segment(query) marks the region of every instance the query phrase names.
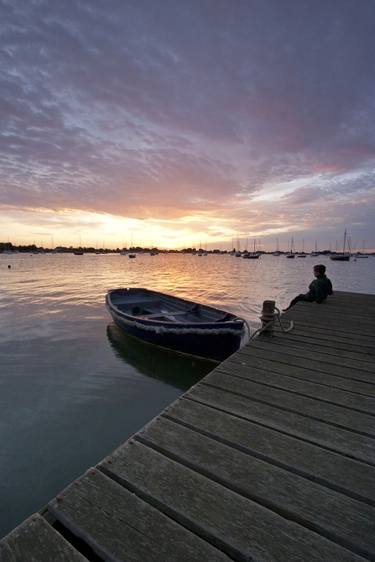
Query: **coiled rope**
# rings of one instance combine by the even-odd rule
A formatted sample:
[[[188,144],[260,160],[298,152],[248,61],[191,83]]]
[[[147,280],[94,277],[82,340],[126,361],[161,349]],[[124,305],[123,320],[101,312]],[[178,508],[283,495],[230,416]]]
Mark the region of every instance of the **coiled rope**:
[[[282,332],[286,333],[291,331],[294,326],[293,320],[290,321],[288,327],[283,326],[281,319],[281,313],[279,309],[275,306],[275,312],[271,314],[266,314],[263,312],[262,316],[258,317],[265,323],[262,327],[257,330],[250,336],[249,340],[253,339],[262,332],[269,331],[270,327],[274,324],[275,320],[276,319]],[[248,329],[250,335],[250,328],[246,322]]]

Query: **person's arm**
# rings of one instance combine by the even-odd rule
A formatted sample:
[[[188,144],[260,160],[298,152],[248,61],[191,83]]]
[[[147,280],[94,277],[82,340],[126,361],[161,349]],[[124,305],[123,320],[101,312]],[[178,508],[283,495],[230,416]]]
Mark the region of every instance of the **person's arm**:
[[[315,300],[317,303],[321,303],[326,299],[327,295],[327,293],[325,289],[325,284],[323,280],[319,280],[317,279],[315,283]]]
[[[308,293],[305,294],[306,298],[312,302],[316,300],[316,280],[313,280],[310,284]]]
[[[332,284],[330,280],[331,279],[327,279],[328,285],[327,289],[328,295],[333,295],[333,289]]]

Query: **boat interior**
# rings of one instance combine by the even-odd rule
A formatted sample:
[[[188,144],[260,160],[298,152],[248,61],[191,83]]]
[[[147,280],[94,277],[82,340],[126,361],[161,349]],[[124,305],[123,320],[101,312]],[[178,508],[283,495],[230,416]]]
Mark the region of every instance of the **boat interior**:
[[[181,301],[172,297],[165,297],[157,295],[150,295],[112,294],[111,297],[112,304],[120,311],[131,316],[146,320],[151,320],[167,322],[190,323],[198,323],[234,321],[235,316],[229,313],[222,311],[212,309],[203,305]]]

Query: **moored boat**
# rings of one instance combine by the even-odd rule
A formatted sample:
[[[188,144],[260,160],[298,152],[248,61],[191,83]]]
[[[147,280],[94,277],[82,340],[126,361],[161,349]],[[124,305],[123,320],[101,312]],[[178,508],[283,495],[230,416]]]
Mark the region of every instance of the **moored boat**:
[[[293,259],[295,258],[294,240],[294,239],[292,236],[291,241],[290,248],[290,252],[286,254],[286,258]]]
[[[348,253],[337,253],[339,254],[334,254],[330,255],[330,259],[334,261],[350,261],[350,254]]]
[[[257,251],[256,250],[256,241],[254,238],[254,245],[253,252],[249,252],[246,250],[242,257],[246,259],[259,259],[260,255],[261,254]]]
[[[260,255],[259,253],[255,252],[251,252],[242,255],[242,258],[247,259],[259,259]]]
[[[154,344],[181,352],[218,361],[222,361],[237,350],[240,346],[242,337],[245,332],[245,321],[235,315],[219,309],[158,292],[140,288],[122,288],[108,291],[106,298],[106,305],[114,321],[124,332]]]
[[[334,261],[350,261],[350,252],[347,252],[346,249],[347,237],[347,233],[346,228],[344,232],[343,250],[341,253],[337,253],[330,255],[330,259]]]

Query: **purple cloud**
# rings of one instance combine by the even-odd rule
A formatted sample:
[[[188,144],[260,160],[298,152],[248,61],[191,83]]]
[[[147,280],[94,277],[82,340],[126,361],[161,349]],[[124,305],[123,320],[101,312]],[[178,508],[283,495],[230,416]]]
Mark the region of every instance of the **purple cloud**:
[[[354,221],[360,206],[370,204],[375,178],[375,132],[372,125],[375,116],[374,33],[375,4],[370,0],[339,0],[326,3],[266,0],[253,0],[249,2],[197,1],[186,2],[141,0],[137,2],[81,0],[54,3],[41,0],[30,2],[1,2],[0,72],[0,204],[52,209],[74,208],[127,216],[169,218],[208,210],[221,218],[230,217],[241,232],[241,221],[254,220],[254,225],[295,225],[313,230],[317,207],[329,199],[335,221]],[[304,177],[307,183],[280,198],[278,205],[256,204],[253,198],[271,188]],[[365,228],[370,232],[372,223],[364,212]]]

